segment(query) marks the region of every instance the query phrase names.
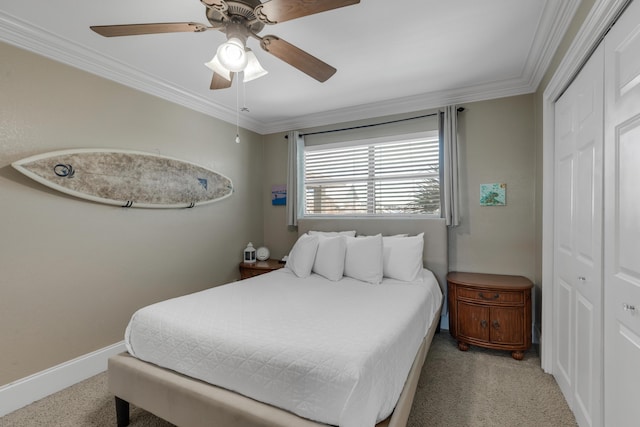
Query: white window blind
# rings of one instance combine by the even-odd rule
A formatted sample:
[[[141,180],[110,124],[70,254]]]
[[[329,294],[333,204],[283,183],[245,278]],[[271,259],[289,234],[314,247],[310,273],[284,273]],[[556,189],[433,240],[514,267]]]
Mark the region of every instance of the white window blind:
[[[389,138],[305,147],[304,172],[305,215],[388,215],[411,214],[440,214],[439,140],[436,132],[426,132],[419,135],[393,139]]]

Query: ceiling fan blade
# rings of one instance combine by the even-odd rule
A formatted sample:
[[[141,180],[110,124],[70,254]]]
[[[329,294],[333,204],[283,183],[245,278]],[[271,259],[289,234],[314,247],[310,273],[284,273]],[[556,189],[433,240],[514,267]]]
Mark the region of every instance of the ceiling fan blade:
[[[270,0],[257,6],[253,11],[259,20],[268,24],[273,24],[323,12],[359,3],[359,0]]]
[[[224,11],[228,9],[228,7],[227,3],[223,0],[200,0],[201,2],[202,3],[209,7],[211,7],[217,10],[219,10]]]
[[[284,40],[272,35],[267,35],[261,39],[261,48],[317,80],[323,82],[330,78],[337,70],[333,67],[304,51],[289,43]]]
[[[137,35],[165,33],[184,32],[203,32],[210,28],[205,25],[193,22],[178,22],[176,23],[160,23],[138,24],[115,25],[97,26],[91,26],[90,29],[99,34],[105,37],[111,37]]]
[[[211,91],[212,90],[223,89],[231,87],[233,79],[235,73],[231,73],[231,80],[228,80],[218,74],[214,72],[210,86]]]

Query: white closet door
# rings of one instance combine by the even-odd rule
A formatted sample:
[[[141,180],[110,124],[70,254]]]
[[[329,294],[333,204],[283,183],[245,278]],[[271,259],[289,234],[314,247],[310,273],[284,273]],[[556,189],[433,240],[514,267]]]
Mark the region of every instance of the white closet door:
[[[604,48],[600,47],[594,53],[577,77],[556,104],[555,157],[554,314],[554,360],[553,373],[580,426],[602,426],[603,363],[602,340],[602,275],[603,155],[603,100]]]
[[[610,427],[640,426],[640,1],[634,1],[629,7],[608,34],[605,40],[605,75],[606,95],[605,144],[605,253],[604,257],[605,305],[605,424]]]

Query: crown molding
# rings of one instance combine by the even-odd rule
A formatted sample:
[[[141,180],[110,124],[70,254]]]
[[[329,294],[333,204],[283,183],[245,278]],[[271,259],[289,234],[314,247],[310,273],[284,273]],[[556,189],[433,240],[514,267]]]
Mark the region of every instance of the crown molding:
[[[241,117],[240,126],[260,134],[266,134],[327,125],[337,123],[391,115],[438,107],[518,95],[535,92],[581,0],[562,2],[547,0],[523,71],[520,77],[468,87],[420,94],[412,96],[334,110],[267,123],[248,117]],[[42,29],[4,12],[0,11],[0,38],[9,43],[43,56],[158,97],[229,123],[235,124],[237,118],[235,110],[224,107],[169,82],[143,72],[124,63]]]
[[[581,69],[609,29],[615,22],[631,0],[602,0],[595,3],[582,25],[546,88],[544,92],[544,98],[553,102],[557,100]]]
[[[572,0],[561,2],[554,0],[546,0],[539,24],[521,76],[517,78],[468,87],[427,93],[370,104],[361,105],[264,124],[261,133],[274,133],[288,131],[292,129],[303,129],[365,119],[373,117],[379,117],[441,107],[447,105],[460,104],[532,93],[536,91],[546,72],[582,0]]]
[[[235,124],[236,118],[236,111],[223,107],[190,92],[169,82],[143,72],[127,64],[85,47],[0,11],[0,39],[8,43],[48,58],[116,82],[227,122]],[[243,128],[260,133],[261,123],[250,118],[243,117],[241,123]]]
[[[582,0],[570,0],[565,2],[561,2],[554,0],[546,0],[538,27],[528,56],[523,74],[523,78],[528,79],[533,90],[536,91],[546,72],[563,38],[566,33],[579,6]]]
[[[524,80],[519,78],[469,87],[426,93],[369,104],[359,105],[336,110],[327,111],[322,113],[296,117],[289,120],[278,121],[263,125],[263,133],[269,134],[289,131],[293,129],[304,129],[371,118],[380,117],[442,107],[446,105],[460,104],[532,93],[534,89]]]

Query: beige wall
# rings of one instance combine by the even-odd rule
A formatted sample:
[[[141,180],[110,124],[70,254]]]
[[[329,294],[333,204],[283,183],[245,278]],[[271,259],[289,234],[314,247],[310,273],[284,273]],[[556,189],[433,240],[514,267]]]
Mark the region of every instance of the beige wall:
[[[297,238],[297,230],[288,228],[286,224],[286,215],[285,206],[272,206],[271,201],[271,189],[273,185],[285,185],[287,181],[287,161],[288,157],[287,140],[282,133],[266,135],[264,142],[264,177],[262,186],[263,198],[263,213],[264,243],[270,250],[271,258],[281,258],[289,252]]]
[[[242,143],[234,144],[235,126],[5,44],[0,43],[0,222],[0,386],[122,340],[125,326],[134,310],[152,302],[195,291],[238,278],[237,265],[248,240],[260,245],[263,237],[261,180],[263,173],[262,136],[246,131],[241,132]],[[229,176],[234,182],[236,194],[220,202],[191,209],[152,210],[119,208],[80,200],[49,189],[20,174],[10,166],[11,162],[38,153],[77,147],[125,148],[158,153],[202,164]]]
[[[534,188],[533,99],[532,94],[489,101],[465,104],[466,110],[459,115],[460,137],[460,146],[462,225],[449,233],[450,269],[523,275],[533,279],[535,254],[534,215]],[[275,255],[280,256],[286,254],[296,240],[296,232],[287,229],[284,206],[270,206],[270,199],[265,199],[264,216],[265,241]],[[265,166],[264,195],[268,196],[272,185],[286,183],[287,144],[283,134],[276,134],[265,137]],[[507,183],[507,207],[479,207],[479,184],[495,182]],[[417,131],[414,121],[396,125],[394,132],[405,133]],[[352,138],[362,138],[350,130]]]
[[[449,231],[449,270],[522,275],[534,280],[534,189],[533,100],[531,95],[519,96],[466,104],[466,110],[459,115],[460,154],[459,163],[460,171],[461,225]],[[488,207],[479,205],[480,183],[507,183],[506,206]]]

